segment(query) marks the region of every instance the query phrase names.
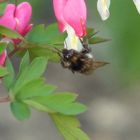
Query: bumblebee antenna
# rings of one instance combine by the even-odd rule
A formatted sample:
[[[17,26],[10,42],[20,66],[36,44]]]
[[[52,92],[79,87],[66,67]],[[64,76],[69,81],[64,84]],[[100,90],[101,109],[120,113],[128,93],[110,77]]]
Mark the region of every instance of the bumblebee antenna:
[[[58,51],[56,52],[63,52],[61,50],[55,47],[53,48],[56,50]]]

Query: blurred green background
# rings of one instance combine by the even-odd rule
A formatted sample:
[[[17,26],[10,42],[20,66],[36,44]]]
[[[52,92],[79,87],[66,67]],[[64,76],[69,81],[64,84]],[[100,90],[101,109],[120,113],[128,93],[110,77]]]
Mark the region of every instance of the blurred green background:
[[[112,39],[109,42],[97,45],[91,46],[93,49],[93,53],[97,59],[110,62],[110,64],[98,70],[92,76],[84,76],[78,74],[74,75],[69,71],[64,69],[58,64],[49,64],[49,68],[46,74],[47,81],[58,86],[60,91],[65,90],[79,93],[79,100],[83,102],[89,106],[89,111],[79,117],[82,122],[83,128],[90,136],[92,140],[139,140],[140,138],[140,75],[140,16],[138,13],[132,0],[112,0],[110,9],[111,15],[107,21],[102,21],[97,11],[96,4],[96,0],[86,0],[88,12],[88,19],[87,24],[97,30],[102,37]],[[30,120],[22,123],[16,121],[8,110],[8,106],[2,105],[0,107],[1,114],[0,129],[0,139],[3,140],[45,140],[43,139],[52,140],[61,140],[62,138],[57,132],[53,124],[47,115],[45,114],[34,112]],[[53,11],[52,0],[27,0],[33,5],[33,13],[32,22],[35,24],[43,23],[47,25],[56,21]]]

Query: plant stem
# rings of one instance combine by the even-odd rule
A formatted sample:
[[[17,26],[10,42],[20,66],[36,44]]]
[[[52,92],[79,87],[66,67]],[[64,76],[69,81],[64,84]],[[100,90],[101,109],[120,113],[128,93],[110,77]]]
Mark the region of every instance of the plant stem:
[[[15,47],[13,51],[12,51],[8,54],[9,58],[10,58],[18,52],[21,51],[31,48],[32,48],[34,47],[30,47],[24,46],[26,47]]]
[[[10,102],[10,97],[8,96],[4,96],[6,97],[0,97],[0,103]]]

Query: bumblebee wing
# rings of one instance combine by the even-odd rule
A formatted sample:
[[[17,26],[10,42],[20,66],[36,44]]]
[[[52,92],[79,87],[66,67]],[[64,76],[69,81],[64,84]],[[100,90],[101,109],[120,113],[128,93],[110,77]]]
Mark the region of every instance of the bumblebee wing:
[[[100,61],[93,61],[92,66],[90,64],[90,66],[84,73],[85,75],[89,75],[93,74],[93,72],[97,69],[106,65],[106,64],[110,64],[108,62]]]
[[[110,64],[108,62],[100,61],[94,61],[93,64],[93,70],[97,70],[95,69],[105,66],[106,64]]]

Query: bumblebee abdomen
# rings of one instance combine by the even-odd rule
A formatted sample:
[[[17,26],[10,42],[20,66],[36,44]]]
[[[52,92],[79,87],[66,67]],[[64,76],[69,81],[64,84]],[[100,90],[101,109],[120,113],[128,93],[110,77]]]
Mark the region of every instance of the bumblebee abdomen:
[[[79,71],[83,68],[84,64],[80,59],[76,61],[71,63],[71,69],[74,71]]]

